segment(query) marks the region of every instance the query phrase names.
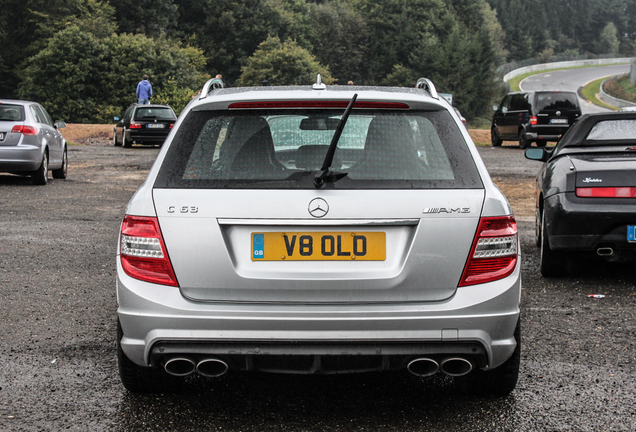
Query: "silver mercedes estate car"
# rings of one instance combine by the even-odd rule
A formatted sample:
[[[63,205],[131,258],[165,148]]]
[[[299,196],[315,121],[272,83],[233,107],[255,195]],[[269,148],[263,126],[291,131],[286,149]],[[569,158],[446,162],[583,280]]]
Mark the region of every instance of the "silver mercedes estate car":
[[[68,162],[66,142],[59,130],[67,125],[61,121],[54,122],[46,110],[39,103],[27,101],[0,99],[0,172],[7,172],[15,174],[31,176],[32,183],[38,185],[46,185],[48,181],[49,170],[55,179],[63,179],[67,177]]]
[[[507,200],[491,180],[466,129],[452,107],[427,79],[420,79],[413,88],[325,86],[318,78],[313,86],[230,88],[212,79],[182,113],[166,141],[148,177],[130,201],[122,223],[117,257],[118,355],[120,377],[125,387],[132,392],[164,392],[180,386],[191,373],[212,379],[233,370],[309,374],[405,370],[420,378],[444,373],[464,388],[495,395],[506,395],[515,388],[520,364],[520,267],[517,225]]]

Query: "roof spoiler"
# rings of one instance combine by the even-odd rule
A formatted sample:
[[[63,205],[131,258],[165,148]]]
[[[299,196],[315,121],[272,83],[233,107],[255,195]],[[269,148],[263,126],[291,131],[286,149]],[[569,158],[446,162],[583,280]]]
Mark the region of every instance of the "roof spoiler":
[[[214,78],[209,80],[208,80],[203,87],[203,88],[200,94],[199,100],[203,99],[207,97],[209,93],[217,89],[225,88],[225,83],[219,78]]]
[[[419,78],[416,84],[416,88],[425,90],[426,91],[430,94],[430,96],[434,98],[439,100],[439,96],[435,87],[431,80],[430,80],[426,78]]]

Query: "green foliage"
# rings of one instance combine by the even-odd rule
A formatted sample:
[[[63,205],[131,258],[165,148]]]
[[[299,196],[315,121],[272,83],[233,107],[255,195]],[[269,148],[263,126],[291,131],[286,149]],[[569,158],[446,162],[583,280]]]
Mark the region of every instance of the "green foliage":
[[[262,80],[268,80],[270,85],[308,85],[315,82],[317,73],[321,74],[323,83],[329,84],[334,83],[328,68],[319,64],[311,54],[292,40],[288,40],[282,43],[278,37],[270,37],[260,45],[259,49],[247,60],[247,65],[242,68],[242,74],[236,84],[240,86],[248,86],[261,85]]]
[[[193,96],[196,92],[195,90],[185,87],[179,87],[176,80],[170,76],[158,92],[153,96],[152,103],[170,105],[178,116],[181,113],[187,104],[191,101]]]

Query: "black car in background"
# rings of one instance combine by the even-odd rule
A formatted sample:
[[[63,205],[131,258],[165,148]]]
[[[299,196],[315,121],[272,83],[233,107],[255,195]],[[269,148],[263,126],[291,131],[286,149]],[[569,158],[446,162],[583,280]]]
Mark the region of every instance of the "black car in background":
[[[133,142],[138,144],[153,145],[162,145],[177,119],[176,115],[170,106],[166,105],[143,105],[133,104],[127,108],[122,118],[114,117],[119,122],[115,125],[114,132],[114,146],[131,147]]]
[[[598,255],[610,261],[627,261],[636,259],[636,112],[585,114],[571,127],[552,151],[541,148],[532,148],[525,151],[526,158],[544,162],[536,181],[536,244],[541,248],[540,269],[543,276],[547,277],[564,275],[575,252],[585,252]]]
[[[506,95],[499,106],[493,106],[494,113],[491,126],[491,141],[493,146],[500,146],[503,141],[518,141],[520,147],[524,149],[531,146],[532,142],[536,142],[538,147],[544,147],[548,141],[557,141],[576,120],[581,115],[581,111],[577,94],[573,92],[563,91],[530,91],[528,92],[513,92]]]

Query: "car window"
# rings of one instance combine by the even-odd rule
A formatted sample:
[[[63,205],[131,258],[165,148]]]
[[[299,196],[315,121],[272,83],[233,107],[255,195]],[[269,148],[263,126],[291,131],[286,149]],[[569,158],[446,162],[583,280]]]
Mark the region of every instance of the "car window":
[[[46,110],[40,106],[36,106],[35,109],[39,112],[40,116],[40,118],[44,121],[40,122],[48,125],[53,127],[54,123],[52,119]]]
[[[0,105],[0,121],[25,121],[25,116],[24,107],[21,105],[12,105],[4,103]]]
[[[337,110],[260,110],[256,112],[190,112],[179,130],[161,169],[157,183],[161,187],[256,187],[313,188],[313,178],[322,165],[342,112]],[[447,111],[411,111],[407,113],[354,111],[349,118],[338,143],[331,169],[346,172],[347,176],[335,184],[334,188],[405,187],[414,188],[437,187],[482,187],[481,181],[463,136]]]
[[[551,92],[549,93],[537,93],[535,102],[537,111],[552,110],[570,110],[578,108],[578,100],[576,95],[572,93],[565,93]]]
[[[34,117],[37,122],[42,124],[46,124],[46,122],[44,118],[43,119],[43,114],[39,111],[35,105],[30,105],[29,108],[33,117]]]
[[[587,140],[636,140],[636,119],[624,119],[622,120],[607,120],[596,123],[587,136]]]
[[[124,120],[130,120],[132,117],[132,113],[134,109],[134,106],[131,106],[125,111],[124,116]]]
[[[527,94],[516,94],[511,97],[510,108],[510,110],[516,111],[523,110],[527,110],[531,107],[528,101]]]
[[[135,120],[176,120],[176,117],[172,109],[165,107],[138,107],[134,115]]]

